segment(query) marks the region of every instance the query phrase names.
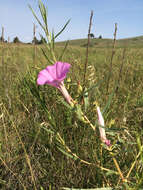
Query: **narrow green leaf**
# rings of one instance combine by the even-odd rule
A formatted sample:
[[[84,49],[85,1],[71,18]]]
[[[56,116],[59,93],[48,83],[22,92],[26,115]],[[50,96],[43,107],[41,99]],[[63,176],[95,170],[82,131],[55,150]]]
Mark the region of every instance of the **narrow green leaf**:
[[[112,170],[108,171],[105,175],[107,176],[115,174],[117,175],[119,174],[115,171]]]
[[[74,110],[73,109],[62,97],[58,97],[58,100],[65,106],[70,110]]]
[[[63,32],[69,23],[70,21],[70,19],[69,19],[62,29],[60,31],[57,35],[56,33],[55,39]]]
[[[77,104],[76,107],[75,111],[77,116],[79,120],[84,121],[83,115],[81,107],[81,105]]]
[[[102,112],[102,114],[106,113],[106,112],[110,106],[111,104],[112,99],[115,93],[115,89],[117,88],[115,88],[112,93],[111,93],[105,106]]]
[[[44,31],[46,31],[45,27],[44,27],[36,15],[34,11],[30,5],[28,5],[34,16],[38,22],[40,26],[41,26]]]
[[[40,127],[46,131],[46,132],[51,134],[55,134],[55,132],[42,126]]]
[[[37,100],[37,101],[43,109],[47,114],[47,118],[48,118],[52,126],[55,126],[55,124],[54,120],[51,115],[45,103],[40,95],[39,91],[40,92],[36,85],[35,80],[33,82],[30,78],[29,80],[25,77],[23,80],[25,86],[29,89],[31,93]],[[30,73],[29,76],[31,76]]]
[[[102,82],[106,81],[107,77],[104,79],[99,81],[97,84],[93,85],[86,90],[84,91],[84,95],[85,94],[95,88],[99,86]],[[83,95],[82,94],[82,96],[83,96]]]
[[[54,51],[55,41],[54,30],[52,30],[52,48]]]
[[[66,40],[66,43],[62,52],[61,55],[60,55],[58,60],[62,60],[64,54],[66,50],[69,43],[69,39],[67,42]]]
[[[4,180],[0,179],[0,184],[5,184],[8,183]]]
[[[41,15],[45,24],[45,26],[49,26],[47,24],[47,10],[41,0],[39,0],[39,7]]]
[[[85,111],[86,111],[89,105],[89,101],[88,92],[84,93],[83,100],[84,98],[84,105]]]
[[[41,48],[43,54],[49,63],[54,64],[54,62],[50,59],[48,57],[43,48]]]
[[[68,153],[64,150],[59,147],[57,147],[59,150],[60,151],[65,155],[68,157],[73,158],[71,159],[77,160],[77,158],[71,154]]]
[[[138,148],[139,148],[139,151],[142,151],[142,147],[140,137],[138,134],[136,136]]]

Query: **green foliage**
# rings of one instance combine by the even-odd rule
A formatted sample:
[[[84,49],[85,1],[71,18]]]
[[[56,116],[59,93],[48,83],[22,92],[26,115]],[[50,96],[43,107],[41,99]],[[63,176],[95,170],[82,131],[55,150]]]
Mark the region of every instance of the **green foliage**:
[[[5,41],[3,37],[1,35],[0,40],[0,42],[4,42]]]
[[[13,43],[20,43],[20,41],[18,37],[17,36],[13,39]]]
[[[116,46],[117,50],[119,48],[142,48],[143,46],[143,36],[141,36],[134,38],[130,38],[120,39],[116,41]],[[102,38],[102,39],[98,37],[99,38],[94,38],[90,40],[90,47],[95,48],[112,48],[113,46],[113,40],[111,39]],[[70,43],[68,43],[72,46],[85,47],[87,46],[87,40],[86,38],[84,39],[80,39],[70,40]],[[62,46],[66,43],[64,42],[58,42],[57,45]]]
[[[31,9],[38,22],[46,33],[46,41],[40,46],[36,46],[36,52],[32,45],[30,46],[5,44],[5,46],[0,46],[0,55],[2,58],[0,64],[0,136],[0,175],[1,173],[0,186],[1,189],[26,189],[30,190],[47,189],[104,189],[137,189],[142,188],[143,182],[143,134],[142,129],[143,125],[142,116],[143,73],[143,67],[142,60],[143,56],[142,49],[128,48],[124,59],[124,66],[121,73],[120,66],[123,63],[122,48],[118,48],[114,57],[113,64],[113,71],[111,77],[108,94],[106,90],[110,59],[112,52],[111,48],[105,48],[104,44],[98,48],[91,48],[89,54],[87,73],[86,90],[82,91],[83,72],[85,56],[85,49],[79,46],[67,46],[68,42],[62,46],[55,44],[55,38],[59,36],[65,28],[69,22],[69,20],[57,35],[49,32],[47,20],[47,10],[42,2],[39,0],[39,7],[41,15],[43,19],[43,23],[38,19],[32,8]],[[36,81],[38,72],[48,64],[52,64],[57,58],[72,64],[71,70],[69,74],[70,82],[65,80],[65,84],[72,97],[76,102],[73,108],[66,103],[58,90],[48,85],[38,87]],[[110,148],[101,142],[98,129],[96,108],[95,105],[98,101],[105,119],[105,128],[112,145]],[[116,91],[117,84],[119,76],[120,71],[120,83],[118,83],[118,91]],[[36,63],[33,60],[33,52],[35,53]],[[72,187],[70,188],[61,188],[63,187]]]
[[[34,173],[37,189],[41,186],[45,189],[51,185],[52,190],[61,187],[77,187],[82,189],[91,188],[100,188],[107,185],[106,181],[110,181],[111,188],[116,186],[119,176],[109,172],[112,170],[116,172],[112,159],[107,153],[106,147],[102,146],[100,140],[97,127],[95,135],[90,127],[88,127],[88,123],[84,122],[80,119],[82,115],[81,109],[84,110],[84,103],[79,110],[79,120],[75,115],[75,110],[72,110],[62,97],[59,91],[49,86],[38,87],[36,84],[37,73],[48,64],[41,50],[37,49],[37,58],[39,64],[33,66],[32,55],[33,47],[20,45],[16,47],[7,45],[4,52],[5,54],[4,61],[5,65],[1,65],[1,78],[5,72],[5,83],[0,79],[0,92],[1,100],[0,104],[1,144],[2,158],[5,164],[1,163],[2,170],[1,175],[3,180],[9,183],[1,184],[2,188],[11,186],[14,189],[17,185],[21,190],[23,187],[20,182],[29,189],[33,187],[32,182],[28,179],[30,175],[22,148],[10,121],[11,119],[19,130],[20,135],[32,162],[32,168],[37,173]],[[89,57],[91,67],[94,63],[93,77],[87,83],[88,100],[89,104],[86,108],[86,114],[92,123],[96,125],[97,115],[93,104],[95,100],[99,103],[104,114],[108,137],[113,145],[113,150],[122,171],[125,171],[125,177],[134,162],[135,164],[128,179],[133,183],[129,183],[129,188],[142,187],[142,153],[140,153],[143,141],[142,136],[142,82],[143,78],[142,73],[143,67],[141,62],[142,50],[138,53],[139,49],[128,49],[125,59],[124,70],[123,70],[119,88],[117,93],[115,93],[116,82],[120,68],[122,53],[122,49],[117,50],[113,65],[114,70],[108,96],[105,89],[108,64],[108,58],[111,54],[110,49],[96,49],[97,59],[94,58],[95,50],[91,50]],[[67,49],[63,60],[70,62],[71,58],[71,54],[73,54],[73,60],[79,64],[72,65],[70,74],[71,82],[65,84],[69,86],[69,91],[74,99],[80,100],[83,94],[78,94],[75,75],[79,81],[82,81],[82,60],[84,57],[84,48],[78,48],[78,56],[76,53],[76,47]],[[15,174],[17,171],[17,183],[15,183],[15,177],[8,173],[10,168]],[[67,147],[63,146],[62,141],[59,141],[58,132],[60,134]],[[60,47],[54,50],[60,54],[62,50]],[[110,170],[108,171],[102,171],[101,166]],[[90,165],[83,163],[84,160],[92,164]],[[83,58],[78,60],[79,53]],[[12,158],[10,163],[7,157]],[[8,148],[12,151],[8,153]],[[25,168],[21,169],[23,165],[23,163]]]
[[[35,36],[32,41],[33,44],[39,44],[39,41]]]
[[[54,34],[54,31],[50,32],[48,27],[48,23],[47,19],[48,15],[48,11],[46,7],[41,0],[39,0],[38,2],[41,18],[42,16],[43,23],[41,22],[34,11],[30,5],[29,6],[29,7],[31,10],[35,18],[43,30],[47,39],[48,40],[42,40],[45,38],[41,37],[44,38],[40,41],[43,42],[45,45],[47,50],[50,54],[51,55],[51,59],[48,60],[52,63],[56,62],[56,60],[58,60],[56,55],[55,52],[54,48],[55,40],[66,28],[70,21],[71,20],[68,20],[61,30],[56,34]],[[62,53],[61,53],[60,57],[62,57],[65,51],[65,49],[66,48],[64,48]],[[65,47],[67,46],[67,45],[66,43]],[[46,42],[48,43],[45,43]]]
[[[92,33],[89,34],[90,38],[94,38],[94,34]]]
[[[111,187],[107,188],[109,187],[105,188],[96,188],[92,189],[94,188],[90,189],[82,189],[68,188],[63,188],[63,190],[113,190],[113,188],[109,188]]]

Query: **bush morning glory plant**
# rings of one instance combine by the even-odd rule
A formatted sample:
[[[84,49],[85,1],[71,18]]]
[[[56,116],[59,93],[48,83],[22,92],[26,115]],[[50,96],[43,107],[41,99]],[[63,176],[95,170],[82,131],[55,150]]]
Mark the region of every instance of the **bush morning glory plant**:
[[[65,52],[66,46],[67,48],[67,42],[60,56],[57,56],[55,50],[55,40],[64,30],[68,24],[69,20],[68,21],[61,30],[61,31],[56,34],[50,32],[48,27],[47,16],[47,11],[44,5],[41,0],[39,0],[39,7],[41,15],[43,19],[43,25],[36,15],[32,8],[30,7],[35,17],[40,25],[44,31],[47,39],[47,43],[44,44],[48,53],[50,53],[48,54],[43,50],[42,50],[48,61],[48,64],[46,68],[40,71],[38,71],[37,81],[37,85],[40,86],[44,85],[48,85],[52,86],[56,88],[60,91],[69,107],[70,107],[70,111],[74,113],[78,117],[75,119],[78,119],[86,125],[92,128],[94,135],[96,131],[97,126],[99,128],[101,147],[103,144],[103,147],[108,153],[112,159],[114,164],[117,171],[118,172],[112,171],[115,175],[119,175],[119,178],[123,183],[128,181],[127,180],[124,176],[117,161],[113,152],[114,148],[116,147],[116,143],[114,142],[111,144],[107,137],[105,123],[104,124],[103,112],[101,112],[100,108],[97,102],[96,107],[96,112],[94,115],[94,125],[87,116],[86,114],[87,114],[83,108],[83,104],[85,104],[87,100],[89,104],[87,105],[92,106],[89,101],[88,94],[89,89],[90,91],[90,87],[86,89],[86,87],[83,91],[82,84],[80,84],[80,96],[82,99],[82,101],[74,100],[71,96],[67,89],[65,84],[64,81],[66,79],[67,75],[70,70],[71,64],[66,62],[62,62],[62,58]],[[57,141],[60,145],[59,150],[68,157],[72,158],[72,159],[76,160],[76,159],[85,164],[95,164],[80,158],[77,154],[73,153],[71,149],[67,146],[65,141],[62,136],[59,132],[55,131],[51,129],[52,130],[45,130],[47,131],[53,135],[54,134]],[[112,172],[110,171],[112,170],[105,168],[99,164],[100,165],[95,165],[102,170],[108,171]],[[110,100],[110,96],[106,106],[105,107],[109,106],[111,101]],[[132,168],[131,167],[127,176],[131,173]],[[96,93],[95,95],[95,101],[98,102],[98,100],[96,100]],[[78,80],[77,87],[78,88],[79,86],[79,82]],[[49,117],[49,122],[50,121],[52,117]],[[41,102],[40,96],[38,96],[38,97]],[[95,138],[98,138],[97,134]],[[48,55],[50,54],[50,58]],[[52,124],[54,125],[54,121]]]
[[[69,94],[63,82],[66,77],[67,72],[69,72],[69,69],[71,65],[69,63],[57,62],[55,64],[47,66],[46,69],[41,70],[38,75],[37,82],[38,85],[43,85],[47,84],[55,87],[59,89],[63,95],[68,104],[69,104],[73,107],[74,106],[74,102],[70,95]],[[110,142],[106,137],[106,135],[104,125],[104,120],[101,112],[99,106],[97,106],[97,110],[99,125],[103,126],[101,127],[99,127],[100,135],[102,141],[108,146],[110,146]]]

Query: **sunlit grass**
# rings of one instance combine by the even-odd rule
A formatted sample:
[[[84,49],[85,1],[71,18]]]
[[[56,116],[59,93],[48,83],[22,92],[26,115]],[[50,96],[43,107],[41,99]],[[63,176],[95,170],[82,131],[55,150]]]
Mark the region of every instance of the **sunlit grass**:
[[[1,189],[45,189],[60,189],[60,187],[89,188],[122,186],[119,176],[114,174],[117,172],[112,160],[108,152],[101,144],[97,128],[95,133],[84,123],[77,120],[75,114],[67,107],[63,103],[63,99],[57,89],[47,86],[37,87],[36,82],[38,72],[49,64],[40,50],[41,46],[36,46],[36,62],[33,62],[33,48],[31,45],[27,46],[21,45],[0,46],[0,50],[0,111],[0,148],[1,172],[0,185]],[[113,96],[110,107],[104,115],[108,136],[112,144],[117,144],[114,153],[116,158],[125,177],[128,176],[129,168],[135,163],[128,180],[130,187],[142,187],[142,153],[138,153],[142,151],[142,132],[143,122],[142,118],[143,108],[143,69],[142,56],[143,58],[142,48],[138,49],[134,48],[127,48],[126,52],[118,90]],[[120,68],[123,60],[123,48],[116,49],[116,53],[113,61],[113,69],[108,94],[106,90],[107,82],[106,78],[109,73],[109,67],[112,50],[107,48],[93,48],[91,47],[89,51],[89,66],[87,72],[86,87],[94,85],[101,81],[101,84],[89,91],[90,104],[85,113],[93,124],[97,119],[97,115],[93,104],[96,99],[103,111],[109,97],[112,93],[118,80]],[[72,67],[68,76],[71,78],[71,82],[65,81],[66,86],[73,98],[82,101],[78,96],[77,87],[77,82],[83,82],[83,71],[85,60],[85,48],[73,46],[69,46],[62,60],[71,63]],[[77,160],[75,161],[71,158],[67,157],[59,151],[53,133],[49,133],[44,129],[53,130],[61,135],[69,148],[82,159],[93,164],[87,165]],[[36,89],[47,108],[42,107],[36,97],[35,90]],[[55,124],[53,126],[48,117],[48,111],[54,119]],[[58,46],[56,51],[59,56],[63,47]],[[29,88],[26,82],[29,82]]]

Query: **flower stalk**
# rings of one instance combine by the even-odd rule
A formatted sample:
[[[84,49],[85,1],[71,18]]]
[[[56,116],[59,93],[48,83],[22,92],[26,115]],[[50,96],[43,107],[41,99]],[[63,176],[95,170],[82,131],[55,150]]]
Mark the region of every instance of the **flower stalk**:
[[[63,82],[61,82],[59,86],[59,89],[67,102],[69,104],[73,107],[74,105],[74,101],[70,95],[69,94]]]
[[[122,173],[117,161],[112,152],[110,152],[110,156],[111,155],[116,168],[119,174],[121,179],[122,179],[122,182],[126,182],[128,181],[124,178],[123,173]]]

